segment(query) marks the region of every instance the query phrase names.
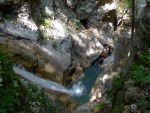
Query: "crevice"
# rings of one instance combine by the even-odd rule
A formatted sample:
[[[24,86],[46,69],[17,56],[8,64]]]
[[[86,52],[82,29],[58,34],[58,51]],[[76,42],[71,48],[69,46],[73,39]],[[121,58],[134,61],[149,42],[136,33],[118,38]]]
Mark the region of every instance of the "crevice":
[[[111,55],[113,53],[114,49],[111,45],[110,47],[110,44],[103,44],[103,49],[98,58],[97,58],[90,64],[94,64],[99,58],[99,62],[101,66],[103,64],[103,60],[107,57]]]
[[[80,22],[85,28],[86,29],[90,28],[88,26],[88,19],[81,19]]]
[[[35,75],[36,73],[36,71],[38,67],[38,58],[37,54],[33,54],[36,56],[36,59],[33,64],[33,69],[32,70]]]
[[[76,65],[75,62],[72,62],[63,73],[63,84],[64,86],[68,86],[71,82],[72,80],[72,76],[74,73],[76,69]]]

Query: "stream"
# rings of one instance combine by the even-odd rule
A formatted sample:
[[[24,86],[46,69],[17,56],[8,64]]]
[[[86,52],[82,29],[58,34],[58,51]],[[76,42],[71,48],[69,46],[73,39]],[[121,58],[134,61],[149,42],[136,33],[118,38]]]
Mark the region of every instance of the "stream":
[[[41,87],[54,91],[66,93],[69,95],[79,103],[79,105],[81,105],[87,102],[88,101],[90,92],[93,85],[101,71],[101,70],[98,66],[98,61],[97,61],[90,66],[91,67],[86,68],[83,70],[84,74],[84,77],[82,79],[74,81],[71,83],[68,89],[66,88],[62,85],[56,82],[50,81],[51,80],[46,80],[35,75],[27,71],[23,68],[18,67],[14,66],[13,69],[14,70],[16,74],[18,74],[24,78],[36,84]]]
[[[84,69],[83,68],[84,77],[82,79],[75,81],[73,81],[70,85],[71,89],[76,89],[77,92],[79,86],[82,86],[79,88],[83,88],[80,90],[83,92],[79,93],[75,93],[72,98],[76,100],[78,100],[76,101],[80,104],[78,105],[81,105],[85,103],[89,100],[89,95],[94,84],[98,76],[102,71],[102,69],[97,65],[99,64],[98,60],[94,62],[91,66]]]
[[[84,69],[83,68],[84,76],[82,79],[74,81],[71,83],[68,89],[66,88],[62,85],[56,82],[50,81],[51,80],[46,80],[35,75],[25,70],[25,68],[22,68],[14,66],[13,69],[14,70],[16,74],[18,74],[24,78],[36,84],[41,87],[54,91],[66,93],[69,95],[79,103],[79,105],[81,105],[87,102],[89,98],[89,95],[92,87],[98,76],[101,72],[102,71],[101,68],[98,67],[98,61],[97,61],[91,65],[91,66]]]
[[[33,83],[34,83],[43,88],[53,91],[65,93],[69,95],[75,100],[77,101],[79,105],[81,105],[87,102],[89,98],[91,90],[98,76],[102,71],[102,70],[98,65],[99,63],[97,59],[92,65],[84,69],[83,68],[84,77],[82,78],[71,82],[68,88],[64,87],[63,85],[56,82],[50,81],[51,80],[46,80],[35,75],[27,71],[26,70],[25,68],[21,66],[22,67],[17,66],[13,66],[13,71],[14,69],[15,73],[19,75]],[[111,55],[104,59],[103,65],[104,64],[113,62],[114,58],[114,53],[111,54]]]

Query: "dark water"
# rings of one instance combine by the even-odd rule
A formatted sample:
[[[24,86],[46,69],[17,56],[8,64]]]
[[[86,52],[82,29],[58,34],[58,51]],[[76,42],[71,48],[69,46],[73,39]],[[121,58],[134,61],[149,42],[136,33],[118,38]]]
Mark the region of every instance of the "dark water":
[[[76,102],[80,103],[78,104],[81,105],[87,102],[89,98],[89,95],[91,91],[91,89],[95,82],[98,76],[102,71],[102,69],[97,65],[99,64],[98,61],[98,60],[94,62],[91,66],[84,69],[83,68],[84,75],[85,76],[81,79],[73,82],[71,87],[73,87],[73,85],[76,86],[78,86],[74,88],[77,90],[80,90],[77,88],[83,89],[81,90],[82,92],[78,94],[73,96],[74,99],[78,101]],[[81,86],[81,87],[77,87],[79,86]]]

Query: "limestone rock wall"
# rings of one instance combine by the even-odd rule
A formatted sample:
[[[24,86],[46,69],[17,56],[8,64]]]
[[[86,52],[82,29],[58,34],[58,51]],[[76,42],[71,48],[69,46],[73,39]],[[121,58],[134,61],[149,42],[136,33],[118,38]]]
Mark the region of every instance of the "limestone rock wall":
[[[31,71],[46,78],[56,81],[58,81],[62,83],[64,79],[71,75],[73,73],[66,74],[67,71],[75,69],[78,75],[74,75],[74,79],[80,75],[82,75],[82,68],[89,66],[99,55],[102,49],[102,43],[109,43],[113,44],[112,35],[113,37],[113,28],[112,21],[102,22],[101,19],[105,13],[110,10],[108,6],[103,3],[101,8],[97,6],[98,3],[92,0],[86,1],[87,2],[80,0],[75,3],[72,1],[67,1],[67,5],[64,1],[44,0],[32,1],[34,0],[24,1],[14,0],[16,1],[8,0],[1,0],[0,3],[1,12],[0,25],[0,36],[1,48],[10,56],[16,57],[20,63],[24,63],[25,67]],[[14,6],[8,13],[3,7],[7,7],[11,5]],[[82,18],[86,13],[90,16]],[[17,47],[17,51],[13,52],[13,48],[16,49]],[[10,18],[6,18],[5,15],[9,15]],[[69,8],[69,4],[74,6]],[[82,6],[86,6],[83,9]],[[35,61],[37,63],[31,63]],[[74,66],[71,69],[70,66]],[[64,77],[65,73],[67,77]],[[22,51],[22,53],[18,52]],[[73,8],[76,7],[76,9]],[[94,8],[97,7],[97,9]],[[28,58],[22,58],[27,57]]]

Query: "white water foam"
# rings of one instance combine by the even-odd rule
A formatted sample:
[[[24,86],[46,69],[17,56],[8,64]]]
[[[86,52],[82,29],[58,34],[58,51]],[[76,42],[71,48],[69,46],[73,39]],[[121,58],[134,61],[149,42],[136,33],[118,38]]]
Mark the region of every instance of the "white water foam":
[[[20,67],[15,67],[14,65],[13,69],[15,72],[17,74],[30,81],[44,88],[58,92],[61,92],[69,94],[71,96],[75,95],[78,96],[83,95],[81,94],[85,91],[85,87],[83,85],[82,86],[80,82],[76,84],[73,84],[72,88],[70,89],[65,88],[64,86],[56,82],[51,81],[43,79],[27,71],[23,68],[23,69],[18,68]]]
[[[80,96],[84,94],[86,90],[85,87],[81,81],[78,81],[76,84],[75,82],[71,88],[72,93],[75,95],[79,97]]]

